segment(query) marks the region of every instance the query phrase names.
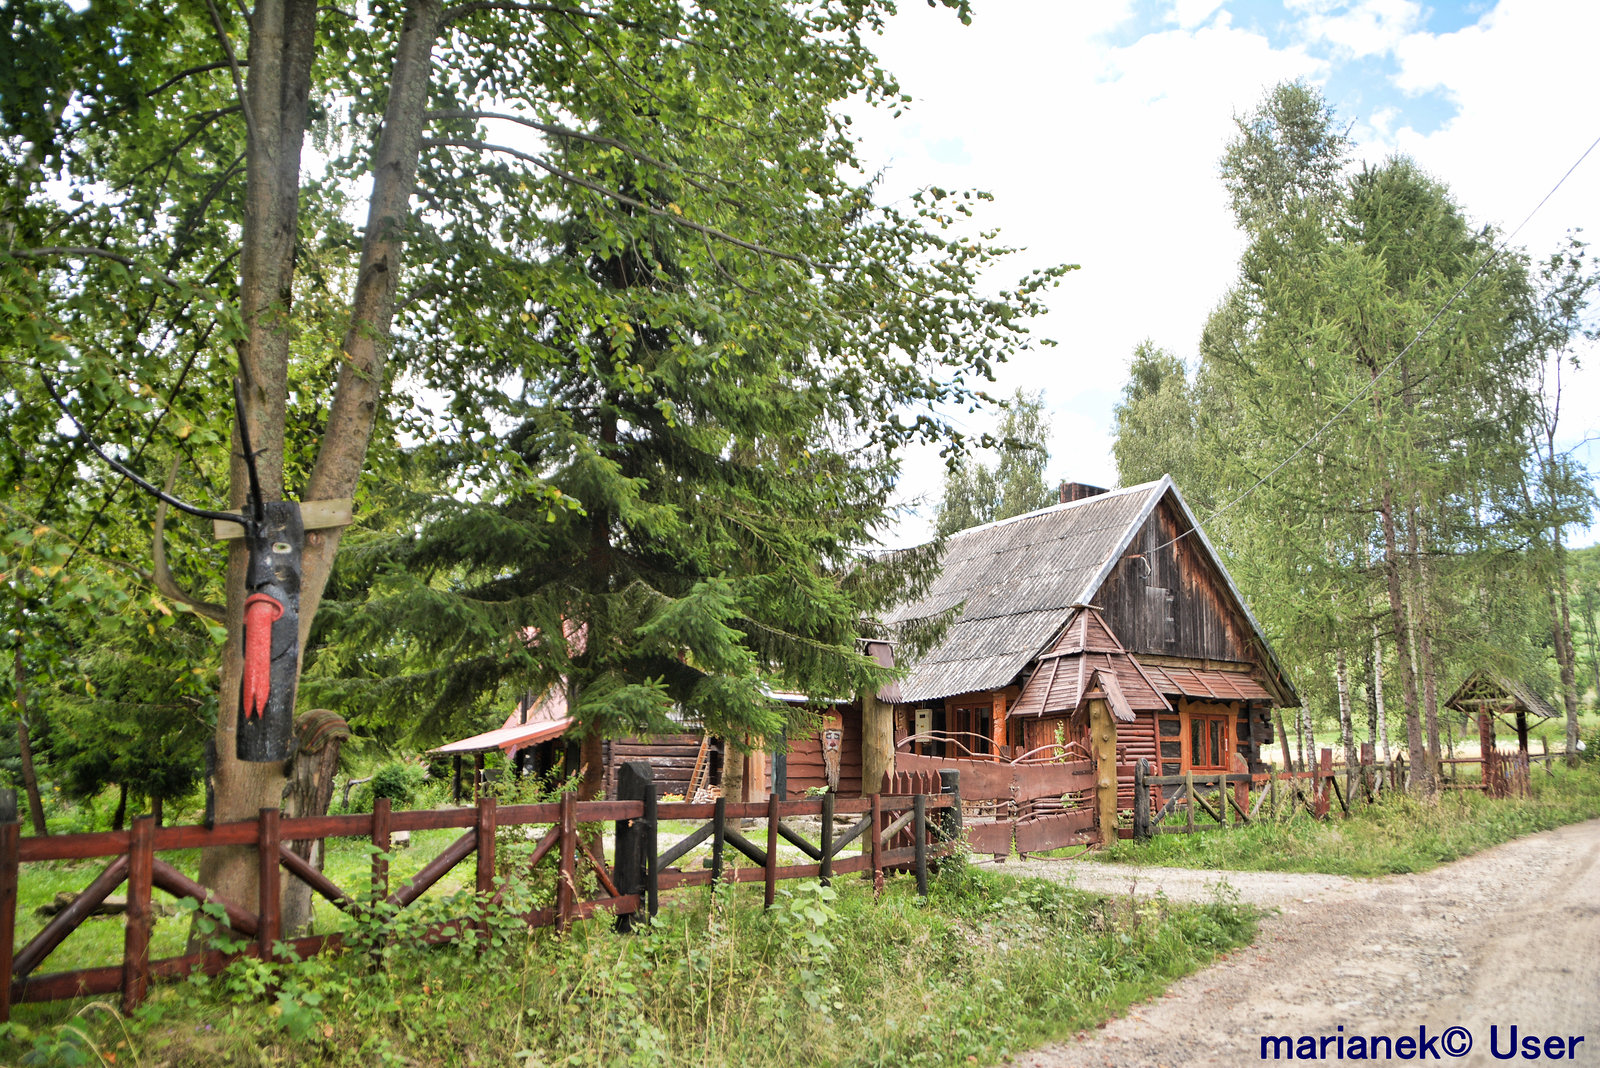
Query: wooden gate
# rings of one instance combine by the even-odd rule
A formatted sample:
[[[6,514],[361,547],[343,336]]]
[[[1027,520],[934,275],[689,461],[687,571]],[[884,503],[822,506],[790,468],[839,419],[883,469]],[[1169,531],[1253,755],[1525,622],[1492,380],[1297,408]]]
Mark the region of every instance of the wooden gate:
[[[1090,761],[1032,764],[1018,764],[897,754],[896,772],[913,774],[954,770],[960,773],[960,794],[965,811],[964,826],[970,851],[1004,857],[1015,848],[1019,853],[1040,852],[1072,845],[1094,844],[1102,841],[1094,804],[1095,771]]]

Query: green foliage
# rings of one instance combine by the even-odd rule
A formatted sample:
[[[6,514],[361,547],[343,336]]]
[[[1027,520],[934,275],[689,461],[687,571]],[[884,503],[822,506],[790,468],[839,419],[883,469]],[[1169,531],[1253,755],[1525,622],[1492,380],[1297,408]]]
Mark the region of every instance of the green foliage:
[[[370,780],[357,787],[352,797],[352,811],[371,811],[375,799],[381,797],[390,799],[393,808],[400,809],[414,806],[424,782],[427,772],[425,767],[416,763],[395,761],[383,765],[376,770]]]
[[[1012,879],[956,862],[945,865],[926,900],[915,898],[908,878],[893,879],[880,899],[855,878],[828,889],[814,882],[787,883],[777,907],[762,910],[759,886],[679,895],[654,923],[633,936],[616,936],[605,917],[579,924],[563,938],[524,929],[514,911],[541,902],[547,890],[524,891],[513,878],[501,882],[506,905],[488,908],[488,927],[455,946],[420,948],[415,937],[422,927],[466,906],[465,895],[435,912],[373,921],[377,941],[356,933],[346,954],[275,965],[244,959],[214,978],[157,988],[147,1006],[131,1020],[119,1061],[257,1064],[260,1057],[311,1064],[480,1062],[558,1065],[948,1065],[995,1061],[1100,1021],[1252,936],[1254,915],[1228,901],[1197,907],[1091,897],[1045,881]],[[26,1042],[65,1034],[38,1019],[27,1036],[14,1032],[0,1057]],[[99,1019],[85,1031],[95,1042],[122,1032]],[[489,990],[495,991],[495,1012],[483,1011]]]
[[[1359,876],[1377,876],[1425,870],[1527,834],[1600,816],[1600,778],[1591,764],[1574,771],[1557,766],[1554,779],[1535,769],[1530,799],[1489,799],[1472,790],[1449,792],[1427,800],[1391,791],[1373,805],[1357,804],[1349,819],[1314,820],[1298,808],[1274,818],[1265,814],[1248,827],[1190,835],[1160,835],[1143,844],[1125,840],[1093,855],[1099,860],[1208,869],[1313,872]]]
[[[1048,442],[1051,427],[1045,408],[1043,391],[1029,392],[1019,388],[1004,406],[999,432],[993,442],[999,458],[993,469],[976,459],[957,456],[947,471],[943,495],[937,508],[936,533],[941,537],[977,525],[1025,514],[1055,502],[1055,495],[1043,476],[1049,459]]]

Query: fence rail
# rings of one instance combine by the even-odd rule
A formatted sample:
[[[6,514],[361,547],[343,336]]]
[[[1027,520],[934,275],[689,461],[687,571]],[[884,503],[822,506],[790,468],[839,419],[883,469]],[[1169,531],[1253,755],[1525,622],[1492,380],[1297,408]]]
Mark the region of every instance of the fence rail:
[[[764,881],[766,904],[773,904],[778,880],[868,873],[880,888],[885,870],[912,870],[925,896],[930,861],[960,847],[959,776],[945,777],[942,793],[876,794],[860,799],[819,798],[751,803],[659,803],[649,764],[624,764],[615,801],[578,802],[570,795],[555,803],[502,805],[484,796],[471,808],[395,812],[381,797],[370,814],[283,818],[277,809],[262,809],[257,819],[207,826],[156,827],[153,816],[139,817],[127,831],[21,838],[14,800],[0,826],[0,977],[0,1023],[9,1019],[13,1004],[120,992],[125,1011],[139,1006],[153,981],[220,971],[239,956],[271,960],[286,949],[301,958],[344,945],[342,933],[283,939],[280,904],[283,878],[298,878],[337,909],[354,917],[410,907],[471,856],[475,858],[472,914],[431,926],[422,937],[430,945],[458,939],[504,899],[497,883],[497,830],[548,825],[520,867],[526,873],[547,862],[556,865],[554,901],[521,916],[529,927],[566,927],[603,909],[615,914],[618,931],[630,931],[639,915],[654,916],[661,892],[685,886]],[[219,908],[228,928],[249,943],[237,953],[211,949],[152,960],[152,892],[156,890]],[[15,945],[16,911],[22,864],[108,859],[88,885],[19,950]],[[208,890],[159,857],[162,852],[217,846],[252,847],[259,865],[259,894],[253,910]],[[122,963],[39,974],[40,965],[123,883],[127,884]],[[291,842],[336,837],[369,839],[374,847],[368,889],[359,895],[340,886],[289,848]],[[463,832],[402,886],[391,890],[388,853],[395,832],[450,829]],[[579,834],[580,824],[615,823],[615,846],[609,866],[594,834]],[[680,841],[663,844],[658,827],[663,820],[705,821]],[[737,827],[742,819],[766,819],[765,849],[749,840]],[[675,866],[709,839],[710,867],[690,871]],[[820,839],[814,844],[789,822],[797,817],[820,817]],[[779,839],[798,849],[810,863],[779,864]],[[593,897],[581,896],[579,871],[592,871],[597,888]],[[729,848],[751,860],[758,867],[730,868]],[[859,817],[841,835],[834,832],[837,815]],[[859,841],[859,856],[840,857],[844,848]]]

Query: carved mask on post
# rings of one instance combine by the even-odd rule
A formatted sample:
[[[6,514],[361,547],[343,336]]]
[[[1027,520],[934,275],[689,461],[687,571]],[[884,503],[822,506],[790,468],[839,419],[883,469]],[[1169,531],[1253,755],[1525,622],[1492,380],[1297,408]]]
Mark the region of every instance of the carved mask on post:
[[[244,661],[236,729],[236,750],[239,760],[255,762],[284,761],[291,755],[295,696],[299,659],[298,620],[304,534],[299,503],[281,500],[262,504],[262,519],[246,523],[245,537],[248,553],[245,612],[242,640]]]
[[[825,776],[829,789],[835,792],[839,789],[842,736],[841,724],[837,716],[830,715],[824,719],[821,738],[824,769]]]

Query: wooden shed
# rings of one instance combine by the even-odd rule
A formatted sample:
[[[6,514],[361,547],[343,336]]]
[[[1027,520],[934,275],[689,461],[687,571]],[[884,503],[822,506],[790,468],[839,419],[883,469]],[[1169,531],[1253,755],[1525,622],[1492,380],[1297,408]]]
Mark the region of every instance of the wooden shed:
[[[1086,707],[1092,697],[1105,696],[1118,719],[1119,764],[1147,757],[1164,774],[1235,769],[1235,755],[1254,771],[1261,771],[1260,747],[1272,739],[1270,709],[1299,706],[1299,698],[1248,607],[1170,477],[1112,492],[1074,484],[1064,485],[1061,504],[954,534],[946,540],[940,575],[922,596],[897,607],[888,621],[901,624],[955,613],[942,641],[910,667],[896,694],[894,728],[897,752],[976,759],[1036,759],[1059,755],[1053,747],[1081,748]]]

